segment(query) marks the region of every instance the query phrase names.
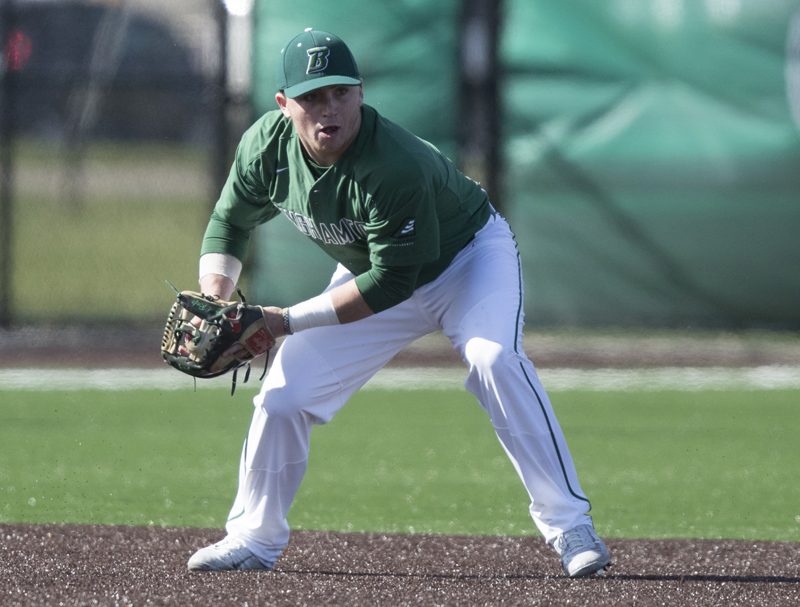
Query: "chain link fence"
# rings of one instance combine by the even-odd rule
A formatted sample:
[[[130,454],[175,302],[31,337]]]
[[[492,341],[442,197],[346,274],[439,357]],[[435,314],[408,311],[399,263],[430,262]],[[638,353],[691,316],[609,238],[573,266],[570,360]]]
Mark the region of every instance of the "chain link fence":
[[[282,43],[307,26],[336,32],[351,45],[365,79],[365,102],[442,149],[488,189],[517,234],[526,279],[528,323],[552,326],[639,326],[797,329],[800,325],[800,239],[800,0],[608,0],[495,0],[491,2],[418,0],[402,3],[249,0],[119,0],[106,2],[0,0],[3,64],[0,88],[0,324],[4,326],[158,326],[173,296],[165,280],[185,289],[196,285],[200,239],[240,134],[257,114],[274,109],[274,64]],[[326,283],[332,265],[287,222],[278,219],[259,229],[245,265],[245,288],[251,299],[286,306],[318,292]]]
[[[2,290],[0,318],[5,326],[63,324],[137,324],[158,322],[174,295],[165,280],[188,289],[197,284],[196,261],[204,226],[229,162],[233,123],[250,118],[245,89],[231,81],[226,40],[229,23],[223,4],[204,0],[90,2],[5,0],[0,6],[4,61],[0,103],[2,182]]]

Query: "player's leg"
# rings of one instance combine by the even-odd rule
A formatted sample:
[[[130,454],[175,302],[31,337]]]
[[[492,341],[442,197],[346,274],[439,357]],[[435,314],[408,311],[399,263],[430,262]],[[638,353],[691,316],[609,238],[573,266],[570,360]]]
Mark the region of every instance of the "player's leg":
[[[344,325],[311,329],[287,337],[281,346],[259,394],[254,400],[255,410],[240,461],[239,488],[225,528],[229,536],[240,541],[263,562],[272,564],[290,538],[286,516],[306,470],[311,430],[314,425],[329,422],[352,395],[398,352],[419,336],[435,329],[431,326],[421,326],[415,305],[409,301],[361,321]],[[342,283],[352,276],[340,271],[331,286]],[[416,334],[409,331],[408,326],[416,327]]]
[[[524,484],[531,498],[530,512],[537,526],[550,544],[565,532],[592,523],[587,513],[591,506],[581,489],[570,453],[546,392],[539,380],[533,365],[522,350],[522,283],[516,246],[505,220],[496,218],[494,223],[484,228],[438,280],[418,291],[425,297],[426,309],[434,310],[444,330],[471,368],[465,386],[473,393],[490,416],[498,437]]]

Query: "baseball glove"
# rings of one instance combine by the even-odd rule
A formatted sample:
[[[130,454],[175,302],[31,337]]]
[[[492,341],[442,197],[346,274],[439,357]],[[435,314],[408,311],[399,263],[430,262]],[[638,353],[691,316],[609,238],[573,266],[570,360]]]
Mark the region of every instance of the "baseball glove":
[[[170,284],[177,294],[177,300],[170,310],[163,336],[161,348],[163,358],[168,364],[182,372],[197,378],[213,378],[234,370],[231,395],[235,390],[237,369],[243,366],[248,366],[244,382],[249,378],[250,362],[259,355],[268,353],[276,341],[265,321],[262,308],[247,304],[240,287],[236,287],[241,302],[223,301],[216,297],[189,291],[180,292]],[[242,351],[227,355],[223,354],[236,343],[242,347]],[[263,372],[266,373],[268,359]]]

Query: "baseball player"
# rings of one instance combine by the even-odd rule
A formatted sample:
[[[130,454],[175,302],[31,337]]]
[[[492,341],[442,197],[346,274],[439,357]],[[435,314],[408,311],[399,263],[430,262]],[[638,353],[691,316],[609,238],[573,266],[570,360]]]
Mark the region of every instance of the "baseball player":
[[[288,308],[264,307],[266,322],[275,337],[287,335],[254,402],[255,413],[241,454],[238,489],[226,526],[227,538],[192,555],[189,570],[271,569],[289,539],[288,512],[306,470],[311,428],[329,422],[349,398],[402,349],[427,333],[442,330],[469,365],[465,385],[489,415],[497,435],[530,496],[530,515],[547,542],[555,548],[569,576],[596,574],[609,564],[609,553],[593,529],[589,502],[581,490],[569,451],[547,395],[522,347],[523,287],[518,251],[507,221],[493,209],[485,191],[455,168],[436,148],[383,117],[363,102],[362,83],[354,57],[344,42],[332,34],[309,28],[291,40],[279,54],[276,101],[280,109],[266,113],[243,135],[229,176],[207,226],[200,257],[201,291],[229,300],[239,276],[252,228],[282,215],[339,263],[325,292]]]

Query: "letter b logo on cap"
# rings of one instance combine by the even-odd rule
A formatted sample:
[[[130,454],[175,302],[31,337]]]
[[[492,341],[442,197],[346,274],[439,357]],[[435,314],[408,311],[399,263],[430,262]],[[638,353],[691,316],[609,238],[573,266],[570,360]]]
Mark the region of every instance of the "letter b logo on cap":
[[[328,58],[330,51],[328,47],[317,47],[306,50],[309,57],[308,67],[306,73],[310,74],[323,71],[328,67]]]

